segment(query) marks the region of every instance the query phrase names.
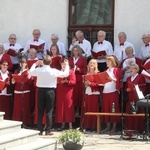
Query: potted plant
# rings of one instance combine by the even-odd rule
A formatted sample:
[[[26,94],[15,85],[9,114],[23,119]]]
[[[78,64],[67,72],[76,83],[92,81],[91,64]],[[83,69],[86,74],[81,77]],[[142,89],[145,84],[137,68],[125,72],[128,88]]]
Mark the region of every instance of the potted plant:
[[[59,137],[58,142],[62,144],[63,144],[63,148],[66,150],[78,150],[82,149],[84,142],[84,135],[79,129],[79,128],[77,129],[71,129],[63,131],[63,132]]]

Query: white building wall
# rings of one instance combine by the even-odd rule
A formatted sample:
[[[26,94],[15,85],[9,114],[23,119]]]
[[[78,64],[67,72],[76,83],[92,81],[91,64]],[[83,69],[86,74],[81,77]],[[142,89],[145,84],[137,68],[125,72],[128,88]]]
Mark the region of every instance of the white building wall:
[[[24,46],[27,40],[31,38],[32,38],[32,33],[33,29],[37,28],[41,30],[41,38],[45,40],[47,42],[51,41],[50,40],[51,35],[54,33],[58,34],[60,41],[64,42],[66,46],[67,44],[67,37],[68,17],[68,0],[0,0],[0,43],[2,43],[7,42],[8,38],[8,37],[11,33],[15,33],[17,35],[17,39],[18,43],[20,43]]]
[[[115,16],[114,27],[114,43],[118,42],[117,36],[120,31],[124,31],[127,35],[127,40],[134,44],[136,52],[137,55],[139,51],[142,44],[143,44],[141,38],[142,34],[146,33],[150,33],[150,0],[115,0]]]
[[[16,34],[18,39],[18,43],[20,43],[24,46],[27,40],[32,37],[32,32],[34,28],[39,28],[41,31],[41,38],[48,42],[49,42],[51,34],[56,33],[59,35],[60,41],[64,42],[67,49],[67,38],[68,16],[68,8],[69,0],[0,0],[0,43],[7,42],[9,34],[14,33]],[[133,43],[137,52],[142,44],[141,37],[143,33],[150,33],[150,0],[115,0],[115,17],[114,24],[115,22],[114,33],[114,44],[118,41],[117,36],[120,31],[124,31],[127,35],[127,40]]]

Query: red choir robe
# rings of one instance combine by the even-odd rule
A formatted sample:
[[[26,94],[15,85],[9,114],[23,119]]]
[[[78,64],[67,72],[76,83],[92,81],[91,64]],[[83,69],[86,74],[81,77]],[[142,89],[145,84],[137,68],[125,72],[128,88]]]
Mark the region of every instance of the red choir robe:
[[[107,112],[111,113],[112,111],[112,104],[115,103],[115,110],[116,114],[118,112],[120,112],[119,105],[119,91],[121,87],[121,72],[120,68],[115,67],[113,71],[113,73],[117,80],[116,81],[116,85],[115,90],[117,91],[110,93],[103,93],[102,96],[102,112]],[[110,122],[120,122],[120,117],[114,116],[105,116],[102,118],[103,122],[109,123]]]
[[[0,111],[5,112],[4,119],[8,119],[8,120],[12,118],[11,116],[12,114],[12,106],[13,108],[12,101],[12,85],[10,84],[11,85],[6,84],[5,87],[4,91],[5,90],[6,90],[6,94],[2,94],[2,91],[0,91]],[[8,73],[8,80],[11,81],[11,73]],[[0,80],[3,80],[1,74],[0,75]]]
[[[125,126],[127,129],[136,130],[143,130],[144,128],[144,121],[143,117],[126,117],[125,120]],[[138,84],[140,88],[140,90],[144,92],[146,88],[146,86],[145,79],[141,76],[143,75],[139,75],[132,81],[131,82],[131,77],[128,77],[127,79],[127,83],[130,82],[134,84]],[[129,108],[130,110],[130,103],[134,101],[135,103],[138,99],[137,94],[134,88],[133,91],[132,89],[129,93],[128,91],[128,100],[126,104],[126,111],[127,113]]]
[[[13,120],[20,121],[21,121],[25,124],[30,124],[31,122],[30,105],[30,85],[32,84],[32,80],[30,79],[28,79],[28,74],[24,75],[22,79],[22,83],[20,82],[15,82],[14,87],[14,99],[13,116]],[[13,73],[15,74],[19,74],[19,70],[17,70]]]
[[[74,107],[78,108],[76,107],[79,107],[80,108],[82,103],[83,93],[84,85],[83,87],[82,79],[82,75],[86,74],[87,70],[87,65],[86,58],[84,57],[80,57],[76,63],[74,64],[73,58],[69,58],[69,64],[71,69],[75,69],[76,82],[75,87],[74,85],[73,95]],[[80,68],[80,71],[77,71],[75,68],[75,66],[78,68]]]
[[[58,83],[56,90],[56,99],[55,110],[56,108],[55,113],[55,122],[57,123],[61,123],[65,122],[67,123],[71,123],[75,121],[75,117],[74,110],[73,99],[72,94],[73,96],[73,89],[76,82],[75,74],[73,70],[70,70],[69,76],[67,77],[68,83]],[[66,79],[67,78],[62,78],[62,80]]]
[[[10,56],[7,54],[1,54],[3,55],[1,59],[0,58],[0,63],[4,60],[6,60],[8,63],[8,71],[10,71],[13,67],[13,66]]]
[[[97,83],[93,81],[94,82],[90,82],[91,84],[90,83],[91,92],[97,92],[99,93],[90,95],[88,94],[89,93],[85,94],[85,98],[83,102],[85,104],[81,105],[83,106],[82,108],[82,114],[81,121],[80,120],[82,126],[84,114],[83,113],[88,112],[99,112],[99,106],[100,94],[99,90],[100,91],[99,87]],[[85,129],[96,130],[97,124],[97,117],[95,116],[85,116],[85,117],[84,127]],[[85,105],[85,109],[84,107]]]

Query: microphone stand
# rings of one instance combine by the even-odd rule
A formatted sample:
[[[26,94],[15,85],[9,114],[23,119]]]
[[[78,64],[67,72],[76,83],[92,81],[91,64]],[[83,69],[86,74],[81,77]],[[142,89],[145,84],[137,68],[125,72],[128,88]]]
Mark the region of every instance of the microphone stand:
[[[22,110],[22,123],[21,128],[25,128],[24,123],[24,90],[23,92],[24,88],[24,84],[23,79],[24,77],[25,76],[21,75],[21,90],[22,92],[21,97],[22,95],[21,100],[21,102],[22,106],[21,104]]]
[[[85,134],[85,111],[86,113],[85,106],[86,101],[85,98],[86,93],[85,95],[86,90],[85,83],[85,69],[86,65],[84,62],[84,69],[83,82],[83,90],[84,88],[83,95],[84,93],[83,98],[83,106],[82,119],[81,125],[81,129]],[[86,53],[85,56],[84,56],[87,62],[86,55]]]
[[[146,113],[145,111],[146,115],[145,117],[146,121],[146,133],[145,134],[146,138],[145,138],[147,141],[150,135],[149,134],[149,118],[150,120],[149,107],[148,109],[149,105],[149,99],[150,95],[149,94],[145,96],[146,100],[147,100],[146,105]]]
[[[123,101],[123,92],[124,92],[124,86],[123,86],[123,72],[122,72],[122,79],[121,80],[122,87],[121,87],[121,135],[120,138],[123,138],[123,129],[124,129],[124,115],[123,115],[123,107],[124,107],[124,104],[123,104],[125,102]],[[122,54],[121,57],[122,57],[122,62],[123,62],[123,53],[124,53],[124,50],[122,50]],[[123,65],[123,64],[122,64]],[[122,66],[123,67],[123,66]]]

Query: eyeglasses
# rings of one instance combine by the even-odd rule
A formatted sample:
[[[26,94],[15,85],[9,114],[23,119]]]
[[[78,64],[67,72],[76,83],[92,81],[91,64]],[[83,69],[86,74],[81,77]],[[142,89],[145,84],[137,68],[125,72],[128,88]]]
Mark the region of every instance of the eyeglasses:
[[[16,40],[16,38],[10,38],[8,39],[15,40]]]
[[[4,66],[8,66],[8,64],[1,64]]]

